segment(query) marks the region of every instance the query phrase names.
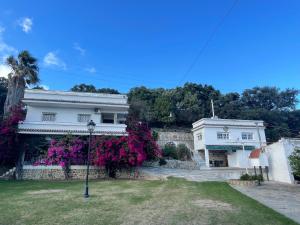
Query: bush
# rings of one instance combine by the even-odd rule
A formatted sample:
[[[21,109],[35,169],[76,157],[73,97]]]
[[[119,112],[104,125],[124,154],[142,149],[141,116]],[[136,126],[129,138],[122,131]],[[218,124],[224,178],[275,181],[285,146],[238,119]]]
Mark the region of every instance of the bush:
[[[261,175],[255,175],[243,174],[242,176],[241,174],[240,180],[246,180],[244,181],[249,180],[256,180],[263,181],[263,176]]]
[[[166,158],[172,159],[176,160],[187,161],[192,159],[192,155],[191,152],[188,147],[184,144],[179,144],[176,148],[176,145],[172,142],[170,142],[165,145],[163,149],[163,156]]]
[[[159,163],[160,166],[166,165],[167,163],[167,162],[164,158],[160,158]]]
[[[164,146],[163,151],[163,157],[168,158],[174,159],[177,160],[179,159],[177,149],[175,144],[171,142],[169,143],[168,143]]]
[[[289,157],[290,164],[294,175],[296,177],[300,177],[300,148],[295,148],[293,152]]]
[[[186,161],[190,161],[192,158],[191,152],[188,147],[184,144],[179,144],[177,147],[177,152],[179,160]]]

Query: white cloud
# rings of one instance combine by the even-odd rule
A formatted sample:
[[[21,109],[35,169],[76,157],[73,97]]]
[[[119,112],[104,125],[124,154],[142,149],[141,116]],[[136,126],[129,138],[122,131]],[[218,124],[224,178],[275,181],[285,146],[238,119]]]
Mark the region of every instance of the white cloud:
[[[26,33],[28,33],[32,28],[33,23],[32,19],[31,19],[27,17],[20,19],[18,23],[19,25],[20,27],[21,25],[22,30]]]
[[[0,77],[4,77],[7,78],[9,73],[11,73],[11,68],[8,66],[4,64],[0,64]]]
[[[82,56],[85,55],[86,50],[81,47],[78,43],[74,43],[73,46],[74,49],[78,51],[79,51],[79,52]]]
[[[96,69],[93,67],[89,67],[84,70],[90,73],[96,73]]]
[[[66,70],[66,64],[58,57],[56,53],[52,52],[48,52],[45,56],[43,60],[43,61],[46,67],[47,66],[52,66],[57,67],[61,69]]]
[[[5,31],[5,27],[4,27],[0,25],[0,57],[3,58],[3,56],[7,56],[9,55],[17,52],[17,50],[13,47],[7,44],[3,39],[3,34]]]

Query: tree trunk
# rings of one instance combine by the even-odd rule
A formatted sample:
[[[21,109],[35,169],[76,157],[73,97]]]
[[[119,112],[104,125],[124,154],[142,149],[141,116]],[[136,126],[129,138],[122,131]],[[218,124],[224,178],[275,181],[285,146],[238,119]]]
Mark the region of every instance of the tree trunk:
[[[10,79],[8,85],[8,90],[7,95],[4,106],[4,113],[5,117],[9,116],[9,114],[11,111],[13,107],[17,106],[21,103],[21,99],[24,97],[25,87],[25,83],[23,77],[15,76]]]

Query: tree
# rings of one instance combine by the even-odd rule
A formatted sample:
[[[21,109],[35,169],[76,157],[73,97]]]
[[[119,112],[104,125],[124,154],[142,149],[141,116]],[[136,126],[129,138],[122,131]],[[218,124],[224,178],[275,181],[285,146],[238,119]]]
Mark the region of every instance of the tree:
[[[95,93],[97,92],[95,86],[93,85],[82,84],[84,83],[77,85],[76,85],[71,88],[71,91],[78,92],[88,92]]]
[[[21,102],[21,100],[24,96],[25,87],[28,85],[36,84],[40,81],[38,75],[39,69],[37,64],[37,60],[33,57],[31,55],[28,51],[21,51],[16,59],[12,56],[8,57],[6,62],[11,68],[12,72],[8,76],[8,90],[7,95],[4,106],[4,115],[7,116],[13,107],[18,106]]]
[[[120,94],[118,90],[113,89],[109,88],[102,88],[98,89],[93,85],[90,84],[90,85],[82,83],[83,84],[75,85],[69,90],[76,92],[83,92],[98,93],[115,94]]]
[[[246,89],[243,93],[241,98],[241,102],[245,108],[256,109],[261,108],[259,109],[274,110],[294,110],[298,101],[297,100],[297,96],[299,93],[299,91],[294,89],[287,89],[283,91],[280,91],[280,89],[275,87],[255,87],[251,89]]]
[[[4,109],[4,103],[7,95],[8,81],[6,78],[2,77],[0,77],[0,117],[2,117]]]
[[[118,90],[113,89],[109,88],[101,88],[97,90],[97,93],[101,93],[112,94],[120,94]]]

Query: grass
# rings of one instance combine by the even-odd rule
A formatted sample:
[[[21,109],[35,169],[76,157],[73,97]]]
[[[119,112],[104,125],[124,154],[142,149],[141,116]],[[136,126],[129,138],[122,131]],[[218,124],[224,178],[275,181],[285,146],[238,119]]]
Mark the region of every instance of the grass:
[[[99,224],[103,225],[126,224],[143,224],[147,225],[156,224],[243,224],[270,224],[274,225],[279,224],[287,225],[296,223],[233,189],[227,183],[213,182],[205,182],[201,183],[191,182],[181,179],[172,178],[166,181],[140,181],[118,180],[94,181],[90,182],[90,191],[91,195],[88,200],[83,199],[83,182],[75,181],[61,182],[39,181],[0,181],[0,224],[6,225],[15,224],[47,224],[51,225],[60,224]]]

